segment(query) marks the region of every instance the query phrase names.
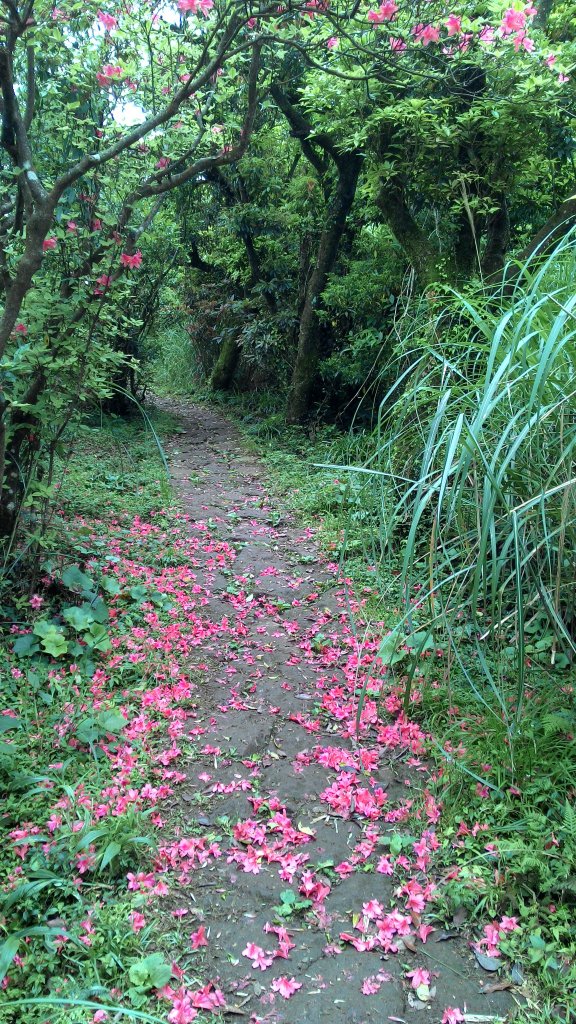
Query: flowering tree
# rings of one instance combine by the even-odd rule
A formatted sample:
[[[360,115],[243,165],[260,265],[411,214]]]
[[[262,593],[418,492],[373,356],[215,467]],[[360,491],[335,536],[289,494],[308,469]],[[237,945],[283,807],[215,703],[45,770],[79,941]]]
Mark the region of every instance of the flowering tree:
[[[498,278],[511,247],[529,252],[546,239],[551,242],[573,222],[576,203],[564,198],[573,191],[573,172],[563,138],[566,133],[564,107],[572,86],[569,72],[574,50],[569,31],[560,21],[549,30],[550,6],[539,11],[529,4],[447,5],[435,2],[407,6],[387,0],[378,7],[308,4],[308,9],[293,15],[290,48],[277,49],[268,62],[272,97],[298,143],[324,210],[318,210],[301,299],[295,295],[299,329],[287,418],[300,422],[308,413],[323,345],[321,326],[322,294],[339,258],[343,237],[349,240],[366,223],[384,224],[413,274],[413,287],[427,289],[443,282],[460,286],[475,275],[488,282]],[[351,168],[358,164],[344,189],[343,167]]]
[[[510,238],[510,193],[527,195],[542,184],[542,153],[563,116],[563,98],[570,85],[570,43],[551,44],[546,29],[555,12],[545,3],[540,13],[524,3],[447,6],[440,0],[404,5],[388,0],[376,7],[347,0],[309,0],[281,5],[239,0],[140,0],[105,4],[70,2],[60,9],[43,0],[0,2],[0,75],[3,166],[0,175],[0,282],[4,293],[0,322],[0,357],[3,376],[0,394],[0,532],[11,533],[26,486],[27,469],[59,435],[80,397],[105,392],[119,360],[109,343],[116,321],[129,316],[129,294],[138,275],[151,273],[143,262],[143,243],[173,191],[204,186],[220,174],[220,196],[227,203],[224,170],[243,160],[256,130],[284,123],[300,149],[322,200],[304,250],[308,256],[297,305],[298,327],[288,418],[301,421],[309,409],[321,351],[319,329],[322,295],[351,226],[358,188],[366,216],[385,223],[422,285],[494,273],[502,265]],[[554,191],[570,195],[569,164],[546,153],[547,166],[554,166]],[[562,230],[574,213],[570,200],[556,215],[554,230]],[[254,286],[262,284],[253,271],[262,255],[253,244],[248,257]]]
[[[25,486],[23,465],[38,446],[43,424],[55,412],[52,386],[66,378],[66,396],[58,398],[63,421],[87,388],[103,389],[108,375],[102,331],[102,309],[119,279],[137,271],[143,261],[138,239],[152,225],[168,192],[201,177],[206,170],[239,160],[248,143],[256,110],[261,41],[248,25],[250,10],[243,4],[226,4],[217,12],[211,0],[180,0],[179,5],[110,3],[104,12],[96,4],[67,3],[65,9],[31,1],[1,4],[0,86],[2,93],[2,144],[5,160],[1,182],[0,264],[4,303],[0,319],[0,357],[3,361],[3,385],[0,394],[0,478],[3,482],[0,528],[4,534],[12,531]],[[212,115],[219,93],[221,76],[228,61],[234,61],[235,90],[241,96],[242,114],[225,145],[213,130]]]

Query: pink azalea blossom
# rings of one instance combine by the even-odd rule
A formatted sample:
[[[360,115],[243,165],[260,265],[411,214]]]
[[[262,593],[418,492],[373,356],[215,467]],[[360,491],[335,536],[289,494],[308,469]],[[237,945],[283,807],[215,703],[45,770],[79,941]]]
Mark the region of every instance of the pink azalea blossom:
[[[209,946],[204,924],[200,926],[195,932],[191,933],[190,938],[192,949],[195,950],[203,946]]]
[[[331,37],[327,40],[326,45],[329,50],[334,50],[338,48],[339,44],[339,37]]]
[[[96,74],[96,79],[99,85],[103,88],[107,88],[115,82],[121,80],[123,73],[123,69],[119,66],[115,66],[108,64],[103,66],[102,71]]]
[[[429,971],[421,968],[415,968],[413,971],[407,972],[406,977],[410,978],[412,987],[416,990],[421,986],[430,987],[431,977]]]
[[[118,22],[116,18],[110,14],[99,10],[97,13],[97,17],[99,21],[109,33],[117,26]]]
[[[296,981],[294,977],[289,978],[285,976],[280,976],[272,981],[271,987],[273,991],[277,992],[286,999],[290,998],[296,991],[302,987],[302,983]]]
[[[499,927],[500,931],[507,933],[514,931],[519,929],[518,919],[514,917],[503,916],[499,923]]]
[[[134,932],[138,932],[145,927],[146,923],[144,916],[140,913],[136,911],[132,911],[130,915],[131,924]]]
[[[464,1013],[458,1008],[447,1007],[444,1012],[442,1019],[442,1024],[459,1024],[465,1020]]]
[[[42,246],[44,252],[56,249],[57,245],[57,241],[56,238],[51,236],[47,238],[43,241]]]
[[[519,32],[514,36],[513,45],[515,52],[519,52],[521,48],[530,53],[535,49],[535,44],[533,40],[527,36],[526,32]],[[487,791],[485,795],[489,795]]]
[[[204,17],[207,17],[210,11],[214,6],[213,0],[179,0],[178,5],[179,10],[183,13],[194,13],[192,14],[202,13]]]
[[[259,946],[253,943],[248,943],[245,949],[243,950],[242,955],[252,960],[252,966],[254,969],[258,968],[263,971],[269,967],[273,961],[273,956],[268,954]]]
[[[420,25],[415,27],[413,31],[416,38],[424,47],[434,42],[438,42],[440,35],[440,29],[430,24],[427,25]]]
[[[367,19],[373,24],[381,24],[386,21],[389,21],[393,19],[398,10],[397,4],[391,0],[384,0],[376,11],[372,9],[368,12]]]
[[[172,1024],[189,1024],[197,1018],[199,1012],[193,1007],[191,999],[191,993],[185,989],[181,989],[172,1000],[172,1009],[168,1015],[168,1021]]]
[[[450,14],[447,19],[445,23],[447,31],[449,36],[461,34],[462,30],[462,21],[460,17],[454,14]]]
[[[140,267],[142,263],[142,254],[140,250],[137,250],[134,254],[122,253],[120,257],[120,262],[123,267],[131,269]]]
[[[503,15],[500,27],[503,35],[507,35],[524,29],[526,22],[526,15],[523,11],[512,8],[508,8]]]
[[[365,978],[361,986],[361,990],[364,995],[369,995],[376,994],[380,989],[382,984],[374,975],[369,977]]]

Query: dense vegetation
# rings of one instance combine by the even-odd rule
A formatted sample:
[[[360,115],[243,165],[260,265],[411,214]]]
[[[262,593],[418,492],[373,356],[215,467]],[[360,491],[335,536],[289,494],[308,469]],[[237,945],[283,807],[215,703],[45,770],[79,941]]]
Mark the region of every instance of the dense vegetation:
[[[170,608],[157,584],[166,565],[183,565],[187,542],[172,523],[161,436],[175,426],[148,410],[147,393],[195,396],[224,406],[268,460],[277,484],[301,516],[322,524],[324,543],[367,597],[366,620],[389,623],[378,649],[404,712],[429,731],[451,823],[485,820],[506,843],[498,869],[490,859],[477,870],[486,884],[500,871],[505,893],[446,896],[476,912],[502,913],[504,896],[523,922],[510,955],[537,970],[541,1020],[572,1019],[576,850],[574,664],[576,645],[575,189],[576,17],[570,0],[468,3],[323,0],[268,5],[264,0],[137,0],[126,2],[7,0],[0,4],[0,473],[1,607],[7,638],[0,652],[0,777],[8,829],[21,850],[42,842],[50,790],[57,787],[70,810],[80,781],[90,799],[113,782],[111,763],[98,753],[99,742],[121,734],[130,710],[123,696],[141,677],[122,665],[101,716],[85,713],[113,636],[143,625],[148,604],[165,620]],[[13,988],[14,998],[69,996],[67,972],[83,977],[85,1005],[114,987],[118,965],[130,964],[133,1011],[168,980],[162,956],[144,968],[137,932],[123,935],[120,884],[137,853],[153,842],[147,813],[133,811],[78,839],[73,820],[24,876],[7,857],[0,914],[0,980],[32,939],[44,946]],[[87,913],[69,866],[95,872],[101,931],[90,957],[92,910],[80,938],[61,935],[62,907],[77,901],[79,918]],[[145,588],[131,575],[130,544],[139,545],[150,574]],[[72,736],[67,759],[52,764],[51,735]],[[76,949],[52,986],[55,944]],[[125,563],[130,584],[118,589],[109,565],[114,557]],[[162,531],[162,540],[133,527],[133,517]],[[358,695],[358,717],[373,695],[365,687]],[[486,854],[467,837],[469,862]],[[158,751],[141,749],[142,766]]]

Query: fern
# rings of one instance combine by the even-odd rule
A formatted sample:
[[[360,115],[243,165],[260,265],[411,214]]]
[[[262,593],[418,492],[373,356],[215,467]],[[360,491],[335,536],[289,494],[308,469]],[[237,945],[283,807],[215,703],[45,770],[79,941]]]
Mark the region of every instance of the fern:
[[[541,723],[544,736],[546,738],[557,735],[563,735],[570,731],[574,724],[573,716],[565,712],[550,712],[542,715]]]
[[[562,825],[562,830],[564,834],[564,841],[569,848],[570,846],[572,856],[576,856],[576,808],[570,804],[567,799],[564,806]]]

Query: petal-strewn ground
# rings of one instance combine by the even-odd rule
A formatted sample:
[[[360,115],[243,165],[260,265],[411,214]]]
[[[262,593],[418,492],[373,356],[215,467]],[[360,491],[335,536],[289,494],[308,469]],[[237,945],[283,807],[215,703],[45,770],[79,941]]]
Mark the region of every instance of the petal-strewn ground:
[[[203,1008],[253,1021],[304,1022],[459,1021],[468,1013],[488,1022],[511,1008],[506,993],[483,994],[480,983],[485,980],[463,940],[450,939],[428,923],[443,882],[434,872],[435,826],[443,810],[428,790],[429,769],[422,755],[424,738],[419,726],[401,718],[397,696],[388,691],[377,660],[378,638],[362,628],[358,605],[336,565],[322,559],[312,533],[267,499],[263,466],[243,448],[235,428],[214,412],[182,403],[169,408],[181,417],[183,431],[169,446],[173,476],[192,538],[201,538],[187,585],[190,595],[189,621],[199,627],[192,702],[179,737],[167,738],[160,760],[185,774],[169,802],[172,822],[165,826],[156,868],[170,888],[161,908],[169,928],[178,920],[185,965],[199,981],[194,989],[172,983],[170,1021],[186,1024]],[[368,678],[368,695],[357,724],[358,694]],[[183,768],[182,740],[193,741],[195,751]]]

